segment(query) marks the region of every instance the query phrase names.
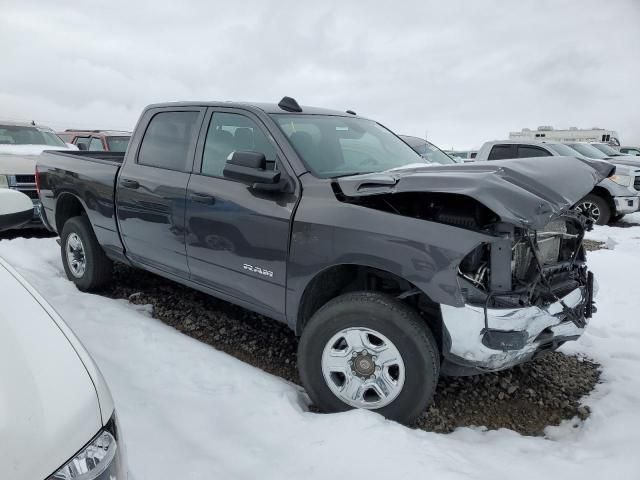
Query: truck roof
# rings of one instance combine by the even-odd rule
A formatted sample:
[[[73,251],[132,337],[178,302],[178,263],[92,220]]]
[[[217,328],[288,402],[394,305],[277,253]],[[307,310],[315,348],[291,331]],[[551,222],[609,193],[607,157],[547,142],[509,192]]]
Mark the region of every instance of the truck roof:
[[[249,102],[227,101],[196,101],[166,102],[149,105],[146,109],[165,107],[231,107],[242,108],[250,110],[260,110],[268,114],[283,114],[292,113],[304,115],[326,115],[352,117],[359,117],[356,113],[349,110],[343,111],[307,106],[299,106],[293,98],[285,97],[278,103]]]

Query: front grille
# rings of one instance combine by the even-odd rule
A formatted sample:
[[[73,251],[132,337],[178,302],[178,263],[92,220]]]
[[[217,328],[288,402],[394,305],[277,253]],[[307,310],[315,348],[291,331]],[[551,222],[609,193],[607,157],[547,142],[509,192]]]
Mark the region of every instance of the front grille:
[[[634,180],[634,188],[639,191],[640,191],[640,176],[636,176]]]
[[[35,175],[23,175],[13,175],[8,177],[9,183],[9,188],[20,191],[26,195],[33,200],[39,200],[38,194],[36,188],[35,179]]]
[[[24,183],[35,184],[35,175],[15,175],[15,179],[16,183]]]

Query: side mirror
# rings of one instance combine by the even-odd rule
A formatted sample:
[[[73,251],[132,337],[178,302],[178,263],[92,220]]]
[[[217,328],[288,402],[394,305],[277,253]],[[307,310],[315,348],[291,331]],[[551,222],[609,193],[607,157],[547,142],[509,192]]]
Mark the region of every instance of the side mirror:
[[[235,151],[226,163],[223,172],[224,177],[234,180],[253,185],[265,184],[270,185],[277,184],[280,180],[280,172],[266,169],[267,162],[264,153],[246,151]]]
[[[0,231],[8,230],[20,227],[28,222],[33,218],[34,212],[34,208],[32,200],[25,194],[15,190],[5,189],[0,189]]]
[[[83,151],[87,151],[88,149],[88,145],[83,143],[80,143],[76,145],[78,149],[78,150]]]

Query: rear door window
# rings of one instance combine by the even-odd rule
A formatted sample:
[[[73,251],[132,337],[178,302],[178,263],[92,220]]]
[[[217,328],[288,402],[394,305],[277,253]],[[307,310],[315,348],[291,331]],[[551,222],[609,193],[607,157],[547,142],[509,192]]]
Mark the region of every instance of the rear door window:
[[[544,149],[536,146],[526,145],[518,145],[518,158],[542,157],[547,156],[551,156],[551,154]]]
[[[153,116],[147,128],[141,144],[138,156],[138,164],[177,171],[190,171],[192,160],[190,153],[196,137],[199,124],[199,111],[173,111],[171,112],[160,112]]]
[[[515,151],[515,145],[508,144],[498,145],[493,146],[488,157],[488,160],[492,160],[509,159],[516,158]]]

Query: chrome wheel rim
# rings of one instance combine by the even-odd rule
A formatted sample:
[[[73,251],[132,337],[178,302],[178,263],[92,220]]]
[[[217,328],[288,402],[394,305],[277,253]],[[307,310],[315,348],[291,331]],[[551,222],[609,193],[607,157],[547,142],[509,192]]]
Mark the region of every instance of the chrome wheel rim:
[[[583,215],[592,219],[596,222],[599,220],[601,213],[599,207],[595,203],[589,202],[582,202],[578,207],[578,209]]]
[[[68,266],[73,276],[80,279],[84,274],[86,270],[86,258],[83,244],[79,236],[75,233],[71,233],[67,238],[66,244],[65,248]]]
[[[323,376],[332,393],[345,403],[356,408],[379,409],[393,402],[401,392],[405,381],[405,365],[398,349],[387,337],[374,330],[366,328],[346,328],[335,334],[326,344],[322,355],[321,364]]]

